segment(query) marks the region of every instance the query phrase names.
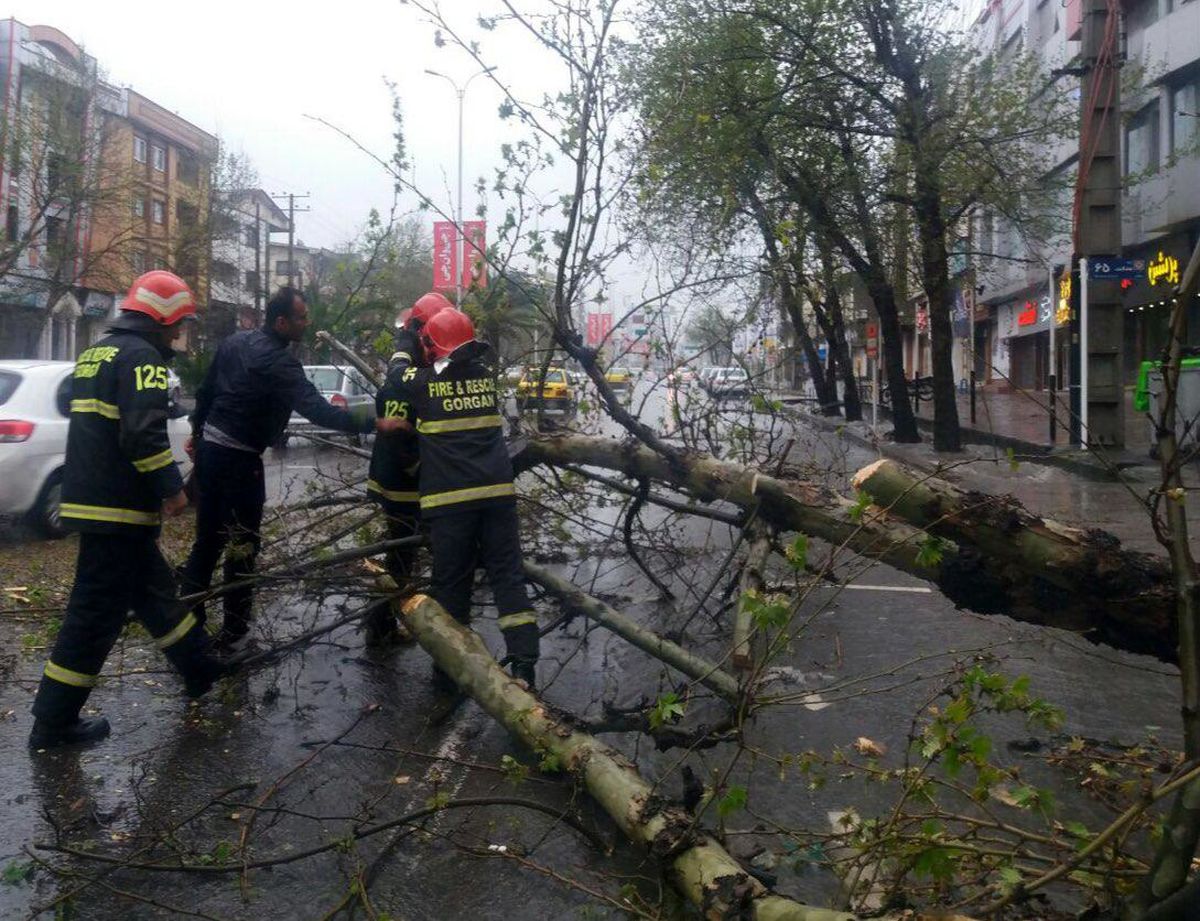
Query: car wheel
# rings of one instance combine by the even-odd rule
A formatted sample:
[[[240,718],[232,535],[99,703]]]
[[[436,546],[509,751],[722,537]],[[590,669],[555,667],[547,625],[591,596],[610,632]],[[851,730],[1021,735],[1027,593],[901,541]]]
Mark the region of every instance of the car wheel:
[[[45,483],[29,515],[30,524],[42,535],[51,539],[59,539],[65,536],[67,532],[61,520],[62,482],[62,471],[55,471]]]

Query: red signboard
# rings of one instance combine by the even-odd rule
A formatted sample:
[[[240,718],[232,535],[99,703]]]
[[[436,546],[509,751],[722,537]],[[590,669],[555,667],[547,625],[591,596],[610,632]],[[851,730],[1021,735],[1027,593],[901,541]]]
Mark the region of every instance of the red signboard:
[[[1032,301],[1027,301],[1024,306],[1024,309],[1018,314],[1017,321],[1018,326],[1024,326],[1035,325],[1038,321],[1038,305]]]
[[[592,346],[599,346],[611,332],[613,325],[613,313],[590,313],[587,317],[587,345]]]
[[[486,221],[467,221],[463,222],[462,287],[469,290],[473,287],[485,287],[487,279],[487,265],[485,257],[486,243]]]
[[[878,354],[878,325],[875,323],[867,323],[865,326],[866,348],[866,353],[869,358],[875,358]]]
[[[434,223],[433,236],[434,247],[433,252],[433,290],[438,291],[452,291],[456,289],[458,274],[458,261],[456,249],[456,230],[453,221],[439,221]]]

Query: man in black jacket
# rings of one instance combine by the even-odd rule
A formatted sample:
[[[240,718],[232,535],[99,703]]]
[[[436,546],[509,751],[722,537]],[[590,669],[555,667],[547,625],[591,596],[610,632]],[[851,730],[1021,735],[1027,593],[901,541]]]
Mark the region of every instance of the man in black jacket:
[[[196,539],[181,573],[181,591],[186,595],[207,591],[219,557],[225,551],[224,578],[228,583],[254,574],[265,495],[261,453],[280,438],[294,410],[319,426],[347,433],[392,432],[403,428],[403,420],[355,416],[326,402],[288,346],[302,339],[308,324],[307,306],[299,291],[284,286],[268,302],[264,328],[236,333],[222,342],[198,392],[188,448],[196,463],[197,509]],[[253,588],[248,585],[224,594],[224,622],[216,641],[223,652],[239,650],[247,638],[251,621]],[[193,609],[201,624],[206,619],[202,602]]]
[[[183,280],[167,271],[153,271],[140,276],[134,283],[106,337],[80,355],[74,371],[61,509],[63,525],[80,533],[76,576],[67,609],[33,704],[35,723],[28,743],[38,749],[101,739],[109,733],[108,720],[78,716],[131,609],[184,679],[188,696],[199,697],[226,669],[209,654],[207,634],[177,600],[173,574],[156,544],[163,516],[175,516],[188,505],[168,439],[168,363],[183,320],[195,314],[194,296]]]
[[[463,313],[451,307],[434,315],[421,331],[421,343],[411,331],[400,331],[386,382],[410,405],[416,420],[420,459],[419,491],[422,520],[429,526],[433,560],[432,595],[459,622],[469,623],[471,595],[477,564],[486,567],[513,676],[534,687],[540,632],[525,588],[513,474],[498,407],[495,375],[487,362],[491,348],[475,339],[472,321]],[[421,369],[417,361],[422,345],[433,365]],[[435,671],[435,679],[444,682],[444,676]]]

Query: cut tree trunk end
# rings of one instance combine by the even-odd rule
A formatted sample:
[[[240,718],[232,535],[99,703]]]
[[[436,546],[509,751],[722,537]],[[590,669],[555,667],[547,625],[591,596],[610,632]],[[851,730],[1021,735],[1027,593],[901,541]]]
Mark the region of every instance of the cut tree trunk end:
[[[673,884],[712,921],[740,918],[762,921],[857,921],[852,914],[807,906],[774,894],[749,874],[719,845],[694,824],[692,817],[679,806],[665,802],[621,753],[575,728],[502,670],[477,634],[455,621],[430,597],[417,594],[404,605],[405,621],[416,638],[448,675],[490,715],[543,757],[552,756],[561,768],[579,779],[627,837],[669,864]]]

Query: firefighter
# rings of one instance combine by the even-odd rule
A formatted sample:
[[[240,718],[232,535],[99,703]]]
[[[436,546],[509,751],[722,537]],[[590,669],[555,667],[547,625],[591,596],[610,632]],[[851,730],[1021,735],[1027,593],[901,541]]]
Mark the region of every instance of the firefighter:
[[[389,540],[417,536],[420,529],[418,478],[419,459],[415,429],[403,432],[377,436],[373,445],[367,488],[369,496],[379,504],[386,517]],[[402,319],[401,327],[416,335],[433,315],[452,304],[441,294],[431,292],[420,297]],[[398,642],[401,636],[391,607],[379,607],[367,624],[367,644],[373,646],[386,646]],[[416,560],[416,547],[399,547],[387,551],[386,562],[388,572],[398,587],[403,588],[411,582]],[[377,393],[375,404],[377,417],[409,420],[411,414],[408,405],[391,385],[386,382]],[[422,356],[415,356],[418,365],[427,365]]]
[[[359,417],[328,402],[308,378],[289,345],[302,339],[308,324],[307,306],[299,290],[284,286],[268,301],[264,328],[236,333],[222,342],[198,391],[187,450],[195,458],[197,497],[196,539],[180,574],[181,589],[186,596],[208,590],[218,560],[224,552],[224,581],[243,580],[254,573],[265,498],[262,451],[279,441],[294,410],[321,427],[348,433],[390,432],[403,428],[402,420]],[[216,638],[220,652],[239,652],[248,641],[252,614],[253,586],[249,585],[224,594],[224,622]],[[199,622],[206,622],[204,604],[193,607]]]
[[[74,373],[61,508],[62,523],[80,534],[75,581],[64,618],[32,706],[35,722],[28,742],[35,749],[100,740],[110,732],[105,717],[83,718],[79,715],[124,624],[131,610],[182,676],[188,697],[196,698],[206,692],[227,667],[209,653],[207,635],[178,601],[173,573],[157,546],[162,517],[178,515],[188,504],[168,439],[168,363],[183,320],[196,314],[193,294],[182,279],[166,271],[151,271],[135,279],[107,336],[79,356]]]
[[[409,404],[416,419],[420,460],[420,513],[430,532],[433,559],[432,596],[459,622],[468,623],[476,565],[484,565],[491,585],[512,674],[533,688],[540,636],[524,585],[513,472],[502,430],[495,376],[488,363],[492,353],[487,345],[475,339],[474,325],[464,312],[451,308],[441,310],[424,325],[419,337],[405,329],[397,335],[397,349],[389,368],[388,383]],[[423,346],[431,367],[420,368],[418,359]],[[435,669],[435,678],[444,688],[447,678]]]

